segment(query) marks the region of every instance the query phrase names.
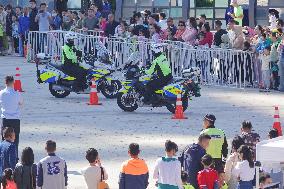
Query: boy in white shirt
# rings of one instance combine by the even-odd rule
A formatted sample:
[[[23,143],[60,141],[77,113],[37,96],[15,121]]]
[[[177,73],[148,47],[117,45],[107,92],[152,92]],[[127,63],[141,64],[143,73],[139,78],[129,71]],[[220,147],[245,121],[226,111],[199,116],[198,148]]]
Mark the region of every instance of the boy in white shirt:
[[[107,180],[108,179],[108,175],[106,171],[102,166],[99,157],[99,155],[96,149],[92,148],[91,148],[86,151],[86,158],[90,164],[85,168],[81,171],[81,172],[85,179],[85,181],[88,187],[88,189],[97,189],[98,187],[98,185],[101,180],[102,172],[103,174],[103,180]]]
[[[153,178],[157,180],[158,188],[159,189],[183,189],[183,186],[181,178],[181,164],[178,160],[178,159],[174,157],[177,151],[178,151],[178,147],[177,144],[169,140],[167,140],[165,144],[165,146],[166,156],[158,159],[156,163],[154,171]]]

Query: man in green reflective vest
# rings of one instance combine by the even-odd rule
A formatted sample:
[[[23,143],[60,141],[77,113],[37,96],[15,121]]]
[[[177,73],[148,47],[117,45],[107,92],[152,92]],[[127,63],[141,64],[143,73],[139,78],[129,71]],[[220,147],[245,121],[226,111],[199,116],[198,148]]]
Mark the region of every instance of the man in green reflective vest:
[[[215,169],[218,171],[222,171],[224,168],[222,161],[222,158],[227,158],[228,152],[228,145],[225,134],[223,130],[214,127],[215,121],[216,119],[214,115],[207,114],[204,118],[204,120],[203,124],[204,130],[200,133],[202,134],[206,134],[210,136],[211,138],[209,145],[209,146],[206,151],[207,153],[208,154],[212,156],[214,160]]]
[[[78,58],[82,57],[82,52],[75,48],[74,40],[77,38],[76,34],[72,32],[68,32],[65,36],[65,40],[66,44],[63,46],[62,59],[62,64],[64,65],[63,69],[66,74],[68,75],[76,78],[76,83],[74,87],[74,91],[78,91],[83,90],[88,87],[87,86],[87,81],[86,77],[87,75],[87,71],[80,67],[78,60]]]
[[[167,85],[169,81],[173,78],[172,75],[171,68],[166,56],[163,52],[163,44],[156,43],[158,44],[152,44],[151,48],[154,58],[150,68],[149,69],[145,71],[147,75],[152,75],[156,74],[156,77],[152,77],[151,79],[152,80],[147,83],[146,90],[144,97],[144,102],[147,104],[155,103],[156,100],[155,91]]]

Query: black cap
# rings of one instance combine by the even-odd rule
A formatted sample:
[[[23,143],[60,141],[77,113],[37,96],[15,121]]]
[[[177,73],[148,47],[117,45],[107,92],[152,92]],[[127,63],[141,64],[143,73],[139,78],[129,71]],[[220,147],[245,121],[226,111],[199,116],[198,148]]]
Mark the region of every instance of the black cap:
[[[33,2],[36,3],[36,0],[29,0],[29,2]]]
[[[204,119],[207,120],[211,122],[215,122],[216,118],[215,116],[211,114],[206,114],[208,115],[205,115]]]

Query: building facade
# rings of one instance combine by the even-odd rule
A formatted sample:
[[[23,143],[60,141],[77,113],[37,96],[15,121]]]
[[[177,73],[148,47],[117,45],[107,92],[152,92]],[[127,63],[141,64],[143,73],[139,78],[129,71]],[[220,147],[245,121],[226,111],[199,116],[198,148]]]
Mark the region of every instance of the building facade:
[[[116,15],[117,17],[126,19],[130,17],[134,11],[139,11],[147,9],[153,12],[157,12],[162,11],[166,13],[170,16],[177,20],[180,19],[186,19],[190,17],[199,17],[200,14],[205,14],[211,24],[217,19],[225,22],[224,18],[225,16],[226,8],[230,5],[230,0],[116,0]],[[248,19],[250,26],[254,26],[257,24],[268,24],[268,9],[273,8],[277,9],[280,13],[281,18],[284,18],[284,0],[239,0],[239,3],[244,9],[245,14]]]

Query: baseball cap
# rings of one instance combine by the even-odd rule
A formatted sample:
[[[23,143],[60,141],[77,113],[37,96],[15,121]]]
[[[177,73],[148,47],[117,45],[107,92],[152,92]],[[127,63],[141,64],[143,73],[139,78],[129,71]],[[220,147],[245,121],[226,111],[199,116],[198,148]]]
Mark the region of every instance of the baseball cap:
[[[216,118],[215,116],[211,114],[206,114],[208,115],[205,115],[204,119],[212,122],[215,122]]]

